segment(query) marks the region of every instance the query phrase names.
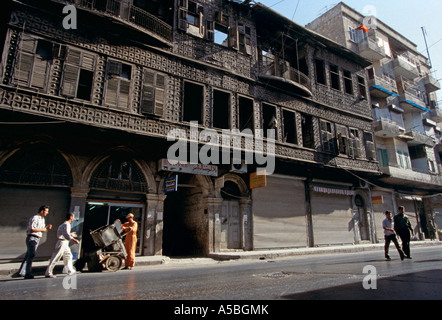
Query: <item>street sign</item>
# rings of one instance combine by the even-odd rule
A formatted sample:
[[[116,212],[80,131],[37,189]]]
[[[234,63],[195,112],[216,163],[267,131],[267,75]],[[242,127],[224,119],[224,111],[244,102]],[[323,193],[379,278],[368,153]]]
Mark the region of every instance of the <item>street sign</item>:
[[[165,193],[176,192],[178,188],[178,175],[173,175],[173,176],[166,178],[164,182],[164,191]]]

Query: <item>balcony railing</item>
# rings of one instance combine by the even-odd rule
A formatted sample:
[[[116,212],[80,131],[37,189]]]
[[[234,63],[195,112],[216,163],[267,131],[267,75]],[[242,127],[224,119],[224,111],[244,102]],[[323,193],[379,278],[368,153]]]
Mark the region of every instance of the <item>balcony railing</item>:
[[[310,92],[311,90],[311,83],[309,77],[300,71],[287,65],[287,64],[283,63],[280,68],[276,67],[279,65],[272,62],[265,64],[260,62],[260,76],[264,78],[277,80],[278,78],[282,82],[293,82],[300,85],[306,89]]]
[[[380,47],[378,43],[374,40],[370,38],[367,38],[358,44],[359,50],[359,54],[363,57],[372,61],[377,61],[382,59],[386,57],[385,51],[384,48]]]
[[[403,76],[404,77],[410,79],[414,79],[418,77],[419,75],[419,71],[416,64],[411,60],[409,58],[400,55],[395,58],[393,65],[394,67],[394,72],[397,77]]]
[[[403,134],[404,134],[405,130],[403,124],[399,124],[389,119],[381,117],[381,118],[376,120],[373,125],[374,130],[377,137],[378,136],[384,138],[388,137],[392,138],[393,137],[397,137]]]
[[[407,143],[410,145],[426,145],[432,147],[434,147],[436,144],[435,138],[434,138],[423,133],[419,132],[415,130],[411,130],[407,132],[404,135],[414,138]]]
[[[423,79],[423,82],[427,91],[430,92],[432,92],[440,90],[441,88],[439,81],[434,78],[431,74],[427,74]]]
[[[76,4],[76,7],[99,12],[115,17],[134,24],[155,34],[169,41],[172,41],[172,27],[160,19],[148,12],[131,4],[121,0],[68,0],[64,1],[60,0],[54,0],[59,2]]]

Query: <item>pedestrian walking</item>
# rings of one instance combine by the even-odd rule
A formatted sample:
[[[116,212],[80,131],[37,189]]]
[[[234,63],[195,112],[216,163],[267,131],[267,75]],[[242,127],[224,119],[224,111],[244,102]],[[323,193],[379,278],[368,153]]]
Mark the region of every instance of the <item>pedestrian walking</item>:
[[[405,215],[405,207],[401,205],[398,209],[398,214],[394,218],[394,229],[399,237],[401,238],[402,246],[402,250],[405,254],[407,259],[412,259],[410,252],[410,242],[411,238],[414,234],[413,229],[409,220]]]
[[[134,216],[131,212],[125,217],[128,221],[122,225],[122,229],[126,232],[125,244],[125,248],[127,253],[127,256],[125,262],[125,269],[129,269],[129,270],[135,266],[135,256],[137,241],[137,233],[138,225],[136,221],[133,220]]]
[[[24,258],[19,270],[19,275],[24,277],[26,279],[31,279],[35,277],[32,274],[32,264],[36,254],[39,243],[43,233],[47,231],[53,229],[51,224],[46,225],[45,221],[45,217],[49,214],[49,205],[43,205],[38,209],[38,213],[29,219],[26,232],[27,234],[26,241],[27,251]]]
[[[49,278],[56,278],[53,274],[53,270],[57,262],[62,258],[66,269],[69,276],[75,273],[72,261],[72,254],[71,250],[69,246],[69,242],[72,241],[79,244],[79,240],[75,239],[73,234],[71,234],[71,223],[75,217],[73,213],[69,213],[66,215],[66,219],[63,224],[60,225],[57,230],[57,235],[58,241],[46,271],[45,276]]]
[[[391,211],[387,211],[385,212],[386,218],[382,224],[384,230],[385,240],[385,244],[384,249],[385,257],[389,262],[391,259],[389,255],[389,251],[390,243],[393,242],[400,256],[401,260],[404,260],[405,255],[400,246],[397,239],[395,230],[394,229],[394,221],[392,218],[392,213]]]

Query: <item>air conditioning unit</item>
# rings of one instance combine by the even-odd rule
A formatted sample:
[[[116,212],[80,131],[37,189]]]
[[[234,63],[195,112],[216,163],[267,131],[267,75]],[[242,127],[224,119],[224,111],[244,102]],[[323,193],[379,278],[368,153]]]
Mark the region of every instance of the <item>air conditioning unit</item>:
[[[248,172],[247,168],[247,164],[246,164],[242,162],[241,164],[236,164],[232,163],[231,166],[231,172],[240,173],[246,173]]]

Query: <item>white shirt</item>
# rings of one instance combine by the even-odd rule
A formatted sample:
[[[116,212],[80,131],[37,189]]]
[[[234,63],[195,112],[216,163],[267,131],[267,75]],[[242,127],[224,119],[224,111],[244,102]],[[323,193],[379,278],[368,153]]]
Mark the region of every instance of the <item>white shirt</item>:
[[[71,226],[70,222],[66,221],[58,227],[57,232],[57,238],[60,240],[72,240],[73,238],[70,233],[71,233]]]
[[[393,219],[389,220],[387,217],[383,222],[382,224],[383,228],[386,228],[394,229],[394,221]],[[393,235],[396,233],[389,230],[386,230],[384,229],[384,234],[387,236]]]
[[[38,214],[29,219],[26,232],[28,236],[32,236],[40,238],[42,237],[42,232],[32,232],[32,229],[43,229],[46,227],[45,222],[45,218]]]

